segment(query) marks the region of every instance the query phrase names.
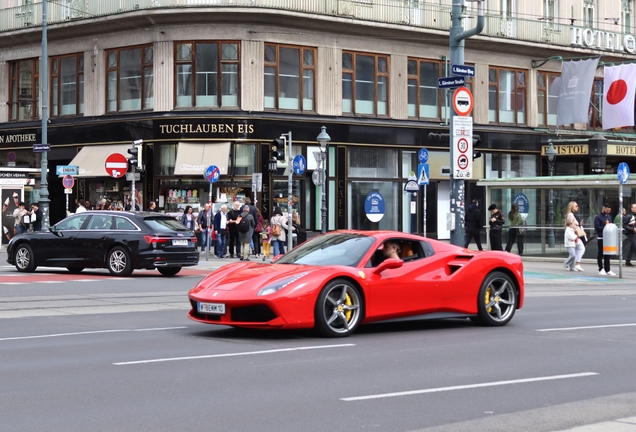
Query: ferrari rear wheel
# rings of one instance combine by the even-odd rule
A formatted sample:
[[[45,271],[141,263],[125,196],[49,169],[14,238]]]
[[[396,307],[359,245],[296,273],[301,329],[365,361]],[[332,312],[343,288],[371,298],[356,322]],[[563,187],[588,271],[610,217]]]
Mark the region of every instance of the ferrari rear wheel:
[[[515,314],[517,302],[517,292],[516,285],[510,277],[504,273],[500,272],[491,272],[483,282],[478,295],[478,316],[473,320],[481,325],[492,326],[502,326],[507,324]]]
[[[328,337],[345,337],[354,332],[361,320],[363,312],[363,301],[358,289],[352,282],[342,279],[337,279],[328,283],[322,290],[318,298],[315,309],[315,328],[322,335]]]

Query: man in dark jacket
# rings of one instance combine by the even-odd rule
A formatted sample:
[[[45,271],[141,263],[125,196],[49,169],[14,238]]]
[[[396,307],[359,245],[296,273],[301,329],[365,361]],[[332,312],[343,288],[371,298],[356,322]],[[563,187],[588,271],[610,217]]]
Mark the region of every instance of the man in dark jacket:
[[[482,216],[480,211],[478,207],[478,200],[473,200],[469,206],[465,216],[465,239],[464,248],[468,248],[469,245],[473,237],[479,250],[483,250],[480,240],[480,232],[482,225]]]
[[[496,204],[491,204],[488,209],[491,213],[489,220],[490,230],[490,246],[491,250],[499,250],[503,251],[501,236],[502,232],[502,227],[504,224],[505,220],[502,214],[497,207]]]
[[[203,252],[208,244],[209,243],[211,243],[211,231],[213,228],[212,221],[213,216],[211,213],[211,206],[207,202],[204,206],[204,210],[199,212],[198,216],[197,221],[201,229],[201,252]],[[208,226],[208,219],[210,222],[210,226]],[[209,250],[212,245],[210,244],[208,248]],[[210,239],[210,242],[207,240]]]
[[[229,231],[229,243],[228,247],[230,256],[230,258],[234,258],[236,252],[236,258],[240,257],[241,251],[241,247],[236,222],[241,213],[240,207],[240,203],[238,201],[234,201],[232,209],[228,211],[227,216]]]
[[[623,224],[624,232],[630,242],[631,247],[626,259],[625,265],[629,267],[635,266],[631,263],[631,259],[634,254],[636,254],[636,202],[631,205],[631,212],[627,214],[623,217]]]

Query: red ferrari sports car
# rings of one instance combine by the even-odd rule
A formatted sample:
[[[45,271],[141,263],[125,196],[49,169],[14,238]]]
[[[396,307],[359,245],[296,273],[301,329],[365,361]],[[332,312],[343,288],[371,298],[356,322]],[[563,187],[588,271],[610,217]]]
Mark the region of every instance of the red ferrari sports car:
[[[336,231],[313,238],[270,263],[242,262],[224,266],[205,277],[188,293],[192,308],[188,314],[189,318],[198,322],[247,328],[314,328],[324,336],[339,337],[350,335],[360,324],[406,319],[466,317],[481,325],[500,326],[507,324],[523,303],[524,293],[522,260],[517,256],[506,252],[492,251],[477,252],[419,236],[390,231]]]

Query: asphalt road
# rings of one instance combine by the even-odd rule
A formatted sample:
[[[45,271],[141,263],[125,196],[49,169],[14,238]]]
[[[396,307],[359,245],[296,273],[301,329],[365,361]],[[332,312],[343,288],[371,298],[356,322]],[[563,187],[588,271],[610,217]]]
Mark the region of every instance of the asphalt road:
[[[135,272],[131,278],[110,278],[103,270],[75,275],[46,271],[24,276],[0,263],[0,431],[50,430],[55,431],[202,430],[225,431],[484,431],[551,431],[636,415],[635,333],[636,269],[624,269],[624,279],[598,277],[592,264],[585,265],[586,273],[566,273],[559,263],[526,262],[527,303],[504,328],[477,328],[466,319],[363,326],[349,339],[323,339],[305,331],[248,331],[200,324],[187,320],[187,292],[205,273],[223,261],[209,261],[174,278],[164,278],[153,272]]]

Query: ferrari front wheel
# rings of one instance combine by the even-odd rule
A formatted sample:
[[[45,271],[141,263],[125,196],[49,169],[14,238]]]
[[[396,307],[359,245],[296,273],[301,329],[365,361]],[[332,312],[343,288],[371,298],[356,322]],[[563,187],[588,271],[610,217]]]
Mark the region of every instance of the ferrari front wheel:
[[[363,309],[363,301],[358,288],[352,282],[342,279],[337,279],[328,283],[321,291],[315,308],[315,328],[322,335],[328,337],[345,337],[352,333],[357,327],[362,319]]]
[[[490,326],[502,326],[507,324],[512,318],[516,310],[517,300],[517,294],[516,285],[507,274],[500,272],[492,272],[486,277],[481,286],[478,296],[478,315],[473,320],[479,324]]]

